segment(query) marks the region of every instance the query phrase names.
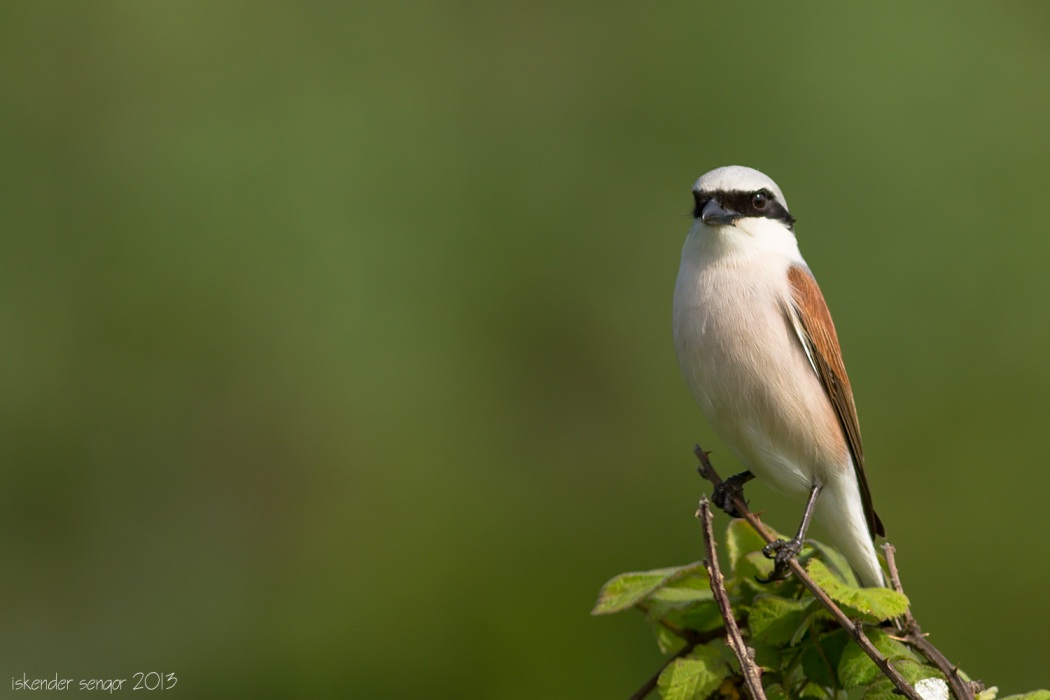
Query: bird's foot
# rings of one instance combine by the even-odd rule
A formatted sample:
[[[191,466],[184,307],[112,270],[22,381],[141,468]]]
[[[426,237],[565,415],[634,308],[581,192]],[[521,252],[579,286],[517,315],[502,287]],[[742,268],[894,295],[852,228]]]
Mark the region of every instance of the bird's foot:
[[[743,517],[743,513],[738,510],[734,502],[737,497],[747,505],[743,490],[744,484],[753,479],[754,475],[749,471],[745,471],[727,478],[714,488],[712,496],[712,502],[730,517],[737,518]]]
[[[766,583],[786,579],[790,573],[790,561],[796,558],[802,550],[803,541],[799,536],[788,540],[780,539],[766,545],[762,551],[766,557],[774,560],[774,570],[767,579],[758,578],[759,583]]]

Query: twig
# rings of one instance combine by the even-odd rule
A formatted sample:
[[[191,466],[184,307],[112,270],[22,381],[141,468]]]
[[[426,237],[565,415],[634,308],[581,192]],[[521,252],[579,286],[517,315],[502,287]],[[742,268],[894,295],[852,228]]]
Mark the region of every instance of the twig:
[[[909,607],[904,616],[904,623],[905,641],[915,647],[944,674],[953,693],[958,700],[974,700],[975,696],[973,685],[960,678],[958,667],[954,665],[927,639]],[[904,594],[895,560],[895,548],[888,542],[883,545],[883,550],[885,554],[891,585],[895,591]]]
[[[743,677],[753,700],[767,700],[761,682],[761,670],[756,663],[754,650],[745,644],[735,618],[724,584],[724,579],[720,570],[712,528],[712,515],[709,502],[706,496],[701,496],[697,516],[701,519],[707,558],[703,561],[709,576],[711,589],[726,625],[726,635],[728,644],[738,659]]]
[[[874,646],[865,634],[859,621],[851,620],[810,577],[802,565],[795,559],[790,559],[789,564],[793,572],[800,581],[831,614],[846,632],[894,685],[900,693],[911,700],[923,700],[922,697]],[[734,495],[733,502],[739,513],[768,544],[777,540],[748,507],[742,498]],[[710,461],[707,453],[697,444],[693,450],[700,462],[698,470],[701,476],[717,487],[722,481]]]

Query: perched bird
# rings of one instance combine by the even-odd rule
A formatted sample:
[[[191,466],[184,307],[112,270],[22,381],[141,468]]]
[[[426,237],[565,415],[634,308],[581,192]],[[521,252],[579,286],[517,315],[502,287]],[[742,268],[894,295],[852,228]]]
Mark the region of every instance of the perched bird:
[[[776,559],[775,578],[786,575],[789,559],[798,554],[812,514],[820,521],[866,587],[885,585],[872,538],[886,533],[874,509],[866,476],[856,409],[833,322],[821,292],[799,250],[786,200],[774,181],[756,169],[729,165],[701,175],[694,187],[694,221],[685,241],[674,296],[674,338],[678,361],[692,395],[717,434],[749,470],[731,479],[738,486],[753,475],[790,495],[809,496],[797,537],[766,549]]]

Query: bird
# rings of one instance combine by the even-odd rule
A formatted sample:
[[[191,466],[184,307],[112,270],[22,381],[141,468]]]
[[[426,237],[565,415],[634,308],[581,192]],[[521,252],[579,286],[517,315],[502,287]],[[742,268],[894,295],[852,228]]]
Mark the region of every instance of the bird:
[[[794,221],[782,191],[770,177],[750,167],[726,165],[703,174],[693,186],[694,219],[683,246],[673,303],[673,336],[678,362],[691,394],[716,434],[747,469],[726,481],[737,489],[752,476],[792,496],[806,498],[806,507],[795,538],[778,541],[763,551],[776,562],[771,579],[786,577],[790,559],[799,555],[811,518],[824,525],[833,545],[844,555],[864,587],[886,586],[874,545],[875,536],[885,536],[885,530],[872,504],[854,399],[833,321],[819,286],[799,250]]]

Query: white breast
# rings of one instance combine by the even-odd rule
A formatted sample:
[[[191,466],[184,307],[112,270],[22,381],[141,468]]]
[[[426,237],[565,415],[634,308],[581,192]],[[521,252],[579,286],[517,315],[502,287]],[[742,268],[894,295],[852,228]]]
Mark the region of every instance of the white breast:
[[[775,222],[748,222],[765,228],[751,232],[733,227],[711,228],[697,222],[686,240],[674,296],[674,333],[677,358],[694,398],[718,434],[751,471],[788,492],[806,493],[814,480],[824,484],[831,472],[851,468],[845,441],[831,405],[787,316],[791,295],[786,272],[791,264],[803,263],[792,233]]]

